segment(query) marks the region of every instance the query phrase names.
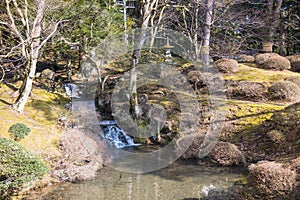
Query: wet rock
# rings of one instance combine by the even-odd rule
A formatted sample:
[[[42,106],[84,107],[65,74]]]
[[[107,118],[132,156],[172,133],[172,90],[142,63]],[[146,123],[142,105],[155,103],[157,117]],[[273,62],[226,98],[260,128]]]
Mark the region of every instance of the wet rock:
[[[249,184],[253,187],[255,192],[260,196],[263,197],[267,196],[273,199],[292,199],[291,196],[296,185],[296,172],[289,167],[284,167],[283,164],[269,161],[262,161],[255,164],[253,164],[248,167],[249,171]]]
[[[263,54],[257,54],[255,57],[255,61],[258,65],[259,68],[263,69],[282,70],[286,70],[291,68],[291,66],[290,61],[286,58],[281,56],[276,53],[265,53]]]
[[[241,151],[237,148],[237,146],[228,142],[218,142],[214,147],[210,153],[208,154],[208,158],[214,163],[223,166],[240,166],[246,164],[245,157]]]
[[[238,72],[238,62],[236,60],[232,59],[231,59],[224,58],[220,59],[216,61],[215,60],[215,64],[218,69],[221,73],[234,73]]]

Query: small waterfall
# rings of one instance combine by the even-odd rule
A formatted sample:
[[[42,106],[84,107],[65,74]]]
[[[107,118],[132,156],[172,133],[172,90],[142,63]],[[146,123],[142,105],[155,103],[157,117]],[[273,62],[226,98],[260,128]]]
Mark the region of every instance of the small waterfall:
[[[135,144],[132,138],[126,134],[123,130],[118,127],[116,121],[112,120],[109,120],[105,121],[101,121],[100,124],[104,133],[104,137],[108,140],[117,148],[122,148],[132,146],[137,146],[140,144]]]

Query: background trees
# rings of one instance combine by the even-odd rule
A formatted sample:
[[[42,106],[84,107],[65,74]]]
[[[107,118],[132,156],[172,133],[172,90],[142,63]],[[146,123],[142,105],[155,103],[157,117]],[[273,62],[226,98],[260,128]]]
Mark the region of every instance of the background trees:
[[[289,55],[299,53],[300,45],[300,2],[295,0],[185,0],[137,0],[132,2],[135,8],[130,9],[127,13],[127,28],[151,27],[158,26],[178,31],[187,35],[194,46],[193,57],[198,59],[207,53],[214,57],[233,56],[243,53],[252,54],[262,51],[274,51],[284,55]],[[7,72],[19,73],[23,83],[20,89],[19,95],[14,104],[14,109],[21,112],[30,93],[38,61],[50,61],[62,66],[77,69],[80,65],[83,56],[87,54],[90,48],[96,45],[110,33],[118,33],[124,29],[122,9],[116,6],[113,0],[78,0],[74,1],[64,0],[1,0],[0,5],[0,62]],[[138,58],[138,51],[132,56]],[[156,29],[154,28],[152,34],[155,35]],[[205,51],[209,46],[209,52]]]

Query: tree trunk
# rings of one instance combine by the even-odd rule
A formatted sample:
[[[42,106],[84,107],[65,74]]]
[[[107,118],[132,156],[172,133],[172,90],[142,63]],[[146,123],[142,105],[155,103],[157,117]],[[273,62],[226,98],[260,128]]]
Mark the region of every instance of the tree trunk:
[[[31,92],[32,88],[33,81],[34,79],[34,75],[33,71],[35,72],[37,61],[38,60],[34,61],[32,59],[31,63],[29,60],[29,62],[30,68],[29,66],[30,71],[29,74],[26,74],[25,78],[22,85],[19,90],[19,95],[15,102],[12,108],[18,112],[23,112],[25,105]]]
[[[31,43],[29,48],[27,49],[28,51],[27,57],[28,61],[28,67],[26,67],[27,73],[23,83],[19,91],[19,95],[15,102],[14,101],[13,109],[17,111],[17,112],[21,112],[25,109],[24,108],[29,96],[32,89],[32,87],[33,81],[35,77],[36,67],[39,55],[40,46],[41,44],[40,40],[42,28],[42,21],[44,17],[45,7],[45,0],[37,0],[38,7],[37,8],[37,12],[33,25],[31,33],[30,41]]]
[[[214,0],[206,0],[206,6],[205,21],[203,41],[202,47],[201,48],[203,71],[207,71],[209,66],[209,55],[210,37],[210,33],[212,22],[212,14],[214,2]]]
[[[143,15],[140,32],[136,36],[135,34],[134,49],[132,56],[132,59],[133,67],[131,71],[130,78],[130,108],[133,115],[138,119],[141,113],[140,110],[138,103],[137,88],[137,79],[136,68],[139,62],[139,59],[141,55],[141,49],[144,43],[146,30],[148,28],[150,19],[151,19],[151,14],[154,9],[156,4],[158,0],[152,0],[148,1],[143,1]]]
[[[267,27],[267,34],[266,39],[262,44],[263,48],[263,52],[272,52],[273,50],[273,45],[274,37],[276,30],[277,26],[278,28],[278,23],[280,15],[280,11],[282,3],[282,0],[268,0],[268,6]]]

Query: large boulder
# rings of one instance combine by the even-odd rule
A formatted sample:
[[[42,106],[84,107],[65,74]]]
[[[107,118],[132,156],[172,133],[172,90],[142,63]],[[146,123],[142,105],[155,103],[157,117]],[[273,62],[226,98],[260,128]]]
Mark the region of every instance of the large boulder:
[[[295,102],[299,100],[300,96],[300,87],[294,83],[289,81],[281,81],[275,83],[268,88],[268,95],[271,100],[282,100],[286,101]]]
[[[208,158],[214,163],[218,165],[225,166],[238,166],[246,164],[245,157],[241,151],[237,148],[237,146],[228,142],[217,142],[213,149],[212,150],[208,155]]]
[[[273,162],[267,161],[263,161],[253,164],[248,167],[249,171],[249,175],[248,182],[249,180],[249,185],[253,187],[255,192],[262,197],[268,196],[266,197],[271,197],[271,199],[291,199],[291,195],[296,187],[296,176],[297,176],[296,172],[289,167],[284,167],[284,165],[280,163]]]
[[[268,69],[275,70],[286,70],[291,68],[291,66],[290,61],[286,58],[281,56],[276,53],[265,53],[263,54],[257,54],[255,57],[255,61],[257,64],[259,68],[265,69],[270,70]]]
[[[286,58],[290,61],[291,65],[291,70],[293,71],[300,72],[300,55],[294,55],[292,56],[287,56]]]
[[[233,59],[222,58],[220,59],[216,61],[215,60],[215,64],[218,69],[221,73],[234,73],[238,72],[238,63],[237,61]]]

